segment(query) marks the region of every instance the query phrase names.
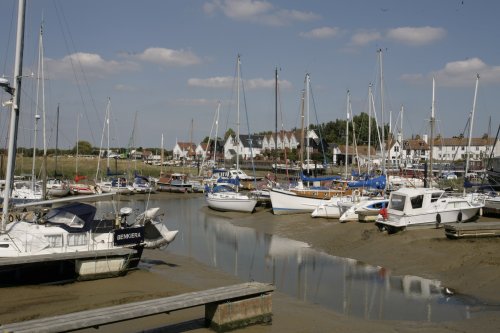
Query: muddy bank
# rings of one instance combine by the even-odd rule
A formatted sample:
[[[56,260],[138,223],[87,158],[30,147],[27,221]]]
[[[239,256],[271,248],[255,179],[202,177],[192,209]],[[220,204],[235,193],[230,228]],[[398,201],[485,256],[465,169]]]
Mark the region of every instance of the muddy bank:
[[[351,223],[343,224],[331,220],[313,219],[306,215],[284,216],[274,216],[267,210],[259,208],[255,214],[247,214],[208,212],[229,217],[232,224],[256,229],[260,231],[306,242],[316,249],[333,255],[352,258],[371,264],[383,266],[396,275],[409,274],[440,280],[445,285],[461,292],[500,303],[500,278],[498,244],[499,239],[483,239],[450,241],[445,238],[443,230],[416,230],[393,235],[379,233],[372,224]],[[0,289],[0,323],[13,322],[149,299],[243,282],[234,276],[204,265],[184,256],[173,255],[167,251],[145,251],[141,269],[118,278],[50,286],[31,286]],[[478,315],[472,308],[473,319],[452,322],[436,323],[377,320],[376,314],[366,318],[352,317],[276,292],[273,298],[273,325],[255,326],[239,330],[245,332],[414,332],[422,329],[426,332],[465,332],[500,331],[500,319],[497,312],[482,312]],[[204,308],[197,308],[101,327],[100,332],[138,332],[163,327],[162,332],[210,332],[202,326]],[[171,196],[160,194],[166,199]],[[90,328],[87,332],[97,332]]]

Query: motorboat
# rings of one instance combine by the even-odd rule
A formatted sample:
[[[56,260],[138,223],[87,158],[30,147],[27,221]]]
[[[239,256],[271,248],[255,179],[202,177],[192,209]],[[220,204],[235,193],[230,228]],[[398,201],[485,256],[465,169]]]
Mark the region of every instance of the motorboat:
[[[382,211],[380,217],[376,220],[376,224],[380,230],[386,230],[390,233],[396,232],[411,227],[440,227],[443,223],[462,222],[469,221],[475,219],[479,214],[481,209],[484,205],[483,200],[476,200],[471,196],[448,196],[444,190],[433,188],[404,188],[391,192],[387,209]]]
[[[387,206],[388,199],[384,199],[383,197],[363,197],[362,199],[346,208],[345,205],[340,205],[340,207],[345,206],[345,208],[341,213],[339,220],[341,222],[360,221],[360,214],[363,215],[361,221],[364,221],[365,216],[377,216],[379,212],[382,208]],[[372,218],[368,218],[369,221]]]

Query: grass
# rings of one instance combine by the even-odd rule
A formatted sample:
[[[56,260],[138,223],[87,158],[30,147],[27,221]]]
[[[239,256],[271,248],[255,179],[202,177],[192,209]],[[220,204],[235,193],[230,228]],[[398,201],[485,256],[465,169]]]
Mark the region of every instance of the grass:
[[[71,179],[75,178],[77,167],[79,175],[87,176],[88,179],[95,179],[97,168],[99,162],[100,173],[99,177],[106,174],[106,159],[99,159],[96,157],[81,157],[77,159],[73,156],[60,156],[57,160],[57,173],[60,178]],[[141,161],[121,160],[116,160],[112,159],[110,162],[111,173],[117,171],[122,174],[128,174],[133,175],[134,170],[137,170],[141,175],[159,177],[161,170],[165,173],[178,172],[189,174],[197,175],[198,171],[197,168],[177,167],[166,167],[154,166],[146,164]],[[32,157],[24,157],[18,156],[16,160],[15,176],[27,175],[31,175],[32,171],[33,161]],[[56,159],[48,156],[47,161],[47,173],[48,177],[54,176]],[[40,178],[43,161],[43,157],[36,157],[35,171],[38,178]],[[2,175],[4,179],[6,160],[5,156],[2,165]]]

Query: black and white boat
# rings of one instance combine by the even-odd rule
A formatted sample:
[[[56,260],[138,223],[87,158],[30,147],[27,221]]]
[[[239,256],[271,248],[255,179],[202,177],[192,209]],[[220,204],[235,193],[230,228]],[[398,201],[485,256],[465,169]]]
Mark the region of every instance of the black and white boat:
[[[25,0],[19,0],[17,40],[14,75],[15,80],[13,86],[4,78],[0,78],[0,87],[12,96],[6,173],[0,229],[0,284],[42,283],[84,279],[92,279],[120,275],[137,266],[144,248],[167,246],[175,237],[178,231],[169,231],[160,219],[159,208],[148,209],[133,219],[126,220],[133,211],[129,208],[123,208],[110,218],[95,219],[96,207],[85,203],[68,203],[74,199],[68,198],[13,205],[12,196],[16,155],[17,127],[19,120],[21,97],[22,61],[24,34]],[[106,195],[99,196],[87,196],[87,199],[100,200]],[[46,208],[51,204],[54,208]]]

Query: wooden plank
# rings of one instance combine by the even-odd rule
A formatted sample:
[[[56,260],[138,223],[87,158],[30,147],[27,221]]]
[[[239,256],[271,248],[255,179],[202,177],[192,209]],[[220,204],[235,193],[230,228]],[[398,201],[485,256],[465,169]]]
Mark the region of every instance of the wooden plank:
[[[75,259],[96,258],[101,258],[113,256],[123,256],[135,253],[137,250],[126,248],[119,248],[115,249],[104,250],[94,251],[86,251],[74,252],[51,254],[31,256],[24,256],[8,258],[0,258],[0,267],[4,266],[15,265],[19,265],[49,261],[58,261]]]
[[[7,324],[0,327],[3,332],[31,332],[35,331],[41,333],[68,331],[93,327],[133,319],[179,310],[216,302],[225,301],[247,297],[253,297],[274,291],[275,287],[271,285],[257,282],[250,282],[235,285],[194,292],[168,297],[107,307],[62,315],[53,317],[37,319],[18,323]]]
[[[449,238],[454,238],[452,239],[460,238],[493,237],[500,236],[500,221],[495,221],[493,222],[462,223],[445,224],[445,235]]]

